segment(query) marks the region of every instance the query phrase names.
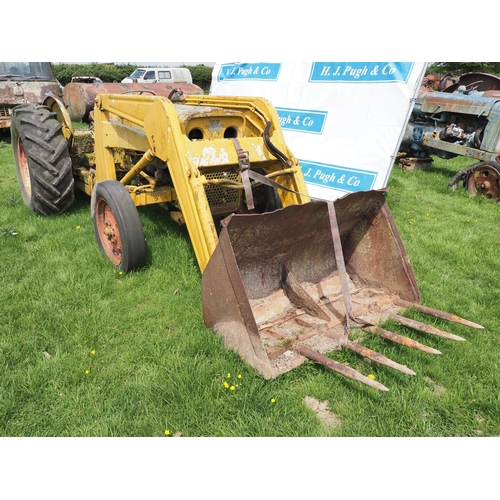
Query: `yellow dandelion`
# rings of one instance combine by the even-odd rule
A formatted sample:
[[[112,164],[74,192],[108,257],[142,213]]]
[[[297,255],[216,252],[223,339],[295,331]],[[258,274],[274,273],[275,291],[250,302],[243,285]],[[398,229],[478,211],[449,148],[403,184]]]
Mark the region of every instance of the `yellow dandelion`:
[[[235,386],[231,386],[230,389],[232,391],[236,390],[235,389]]]
[[[76,229],[80,229],[81,226],[77,225],[79,226],[76,226]]]
[[[275,403],[276,399],[275,401],[275,398],[271,398],[270,402],[273,403]]]
[[[227,378],[231,378],[231,374],[229,372],[227,375]]]
[[[242,375],[240,374],[238,374],[237,378],[240,379],[242,378]]]
[[[121,271],[120,270],[119,275],[122,275],[123,273],[123,271]]]
[[[89,369],[85,370],[85,374],[87,375],[91,372],[88,370]]]
[[[170,430],[166,429],[168,430],[165,430],[164,434],[166,435],[170,435]]]
[[[223,382],[225,383],[223,384],[225,388],[229,388],[229,384],[227,382]]]
[[[368,377],[369,379],[374,380],[375,380],[375,376],[373,374],[369,374]]]
[[[93,349],[89,352],[93,355],[95,355],[96,352],[95,349]]]

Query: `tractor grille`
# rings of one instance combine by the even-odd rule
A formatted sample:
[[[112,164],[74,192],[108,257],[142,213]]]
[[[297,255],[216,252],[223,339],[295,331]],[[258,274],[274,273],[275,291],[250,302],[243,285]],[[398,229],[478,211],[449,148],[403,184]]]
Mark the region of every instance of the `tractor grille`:
[[[0,106],[0,118],[9,118],[10,116],[9,111],[9,107],[5,106]]]
[[[240,207],[242,191],[240,189],[226,188],[216,185],[209,185],[205,187],[205,191],[210,208],[213,215],[220,215],[232,213]],[[207,180],[227,179],[233,181],[239,181],[239,173],[221,172],[217,172],[215,173],[206,173],[204,174]]]

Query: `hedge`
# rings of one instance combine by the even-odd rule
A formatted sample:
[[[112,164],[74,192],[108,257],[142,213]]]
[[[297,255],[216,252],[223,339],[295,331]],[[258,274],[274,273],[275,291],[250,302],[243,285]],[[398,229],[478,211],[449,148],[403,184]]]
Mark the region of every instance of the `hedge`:
[[[124,78],[128,77],[137,67],[137,65],[128,63],[124,64],[114,64],[92,63],[86,64],[66,63],[52,64],[56,78],[63,86],[70,82],[72,77],[77,76],[92,76],[100,78],[104,82],[119,82]],[[181,66],[189,69],[192,75],[194,83],[204,89],[205,93],[209,91],[210,87],[213,67],[201,64],[194,66],[185,65]]]

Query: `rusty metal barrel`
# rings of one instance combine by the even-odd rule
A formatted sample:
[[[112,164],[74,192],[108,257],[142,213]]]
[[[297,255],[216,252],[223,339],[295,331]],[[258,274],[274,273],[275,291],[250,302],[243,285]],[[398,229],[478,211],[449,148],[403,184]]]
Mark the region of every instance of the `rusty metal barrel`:
[[[203,89],[194,84],[182,83],[167,84],[161,83],[144,84],[142,83],[73,83],[66,84],[63,90],[63,101],[67,109],[70,116],[73,121],[89,121],[89,115],[93,108],[95,98],[101,94],[148,94],[158,96],[169,97],[177,88],[186,94],[204,95]]]

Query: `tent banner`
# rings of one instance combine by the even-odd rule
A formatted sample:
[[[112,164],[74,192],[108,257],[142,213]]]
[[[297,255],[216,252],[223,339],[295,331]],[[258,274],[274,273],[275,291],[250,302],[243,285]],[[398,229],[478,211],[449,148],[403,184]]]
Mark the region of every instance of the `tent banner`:
[[[427,63],[407,62],[226,62],[214,64],[210,94],[263,97],[270,101],[276,109],[288,147],[299,160],[311,197],[334,200],[350,192],[378,189],[386,186],[426,68]]]

